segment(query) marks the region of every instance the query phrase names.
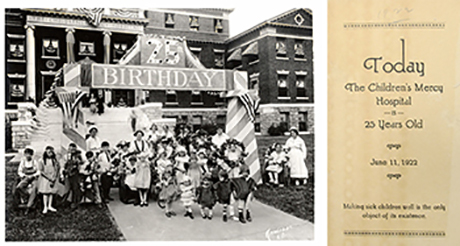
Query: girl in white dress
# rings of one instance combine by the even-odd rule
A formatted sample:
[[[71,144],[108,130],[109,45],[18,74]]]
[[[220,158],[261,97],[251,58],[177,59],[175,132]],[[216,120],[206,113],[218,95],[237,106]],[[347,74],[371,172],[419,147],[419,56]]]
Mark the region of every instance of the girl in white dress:
[[[274,146],[274,151],[269,154],[268,159],[268,165],[266,169],[267,172],[270,179],[269,182],[274,184],[277,185],[279,184],[279,175],[283,170],[284,165],[288,162],[288,158],[286,154],[283,150],[281,144],[277,143]]]
[[[299,180],[303,180],[303,183],[306,184],[308,176],[308,171],[306,166],[307,150],[305,143],[298,135],[298,130],[294,127],[290,129],[291,136],[286,142],[285,146],[289,151],[288,155],[289,159],[289,164],[291,168],[291,178],[296,179],[296,185],[300,184]]]

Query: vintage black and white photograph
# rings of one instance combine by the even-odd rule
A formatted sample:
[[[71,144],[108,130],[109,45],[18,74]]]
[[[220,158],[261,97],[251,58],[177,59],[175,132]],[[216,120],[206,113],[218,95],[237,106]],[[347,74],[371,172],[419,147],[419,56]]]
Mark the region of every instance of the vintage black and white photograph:
[[[170,8],[4,8],[5,76],[4,92],[5,136],[5,241],[173,241],[314,240],[315,150],[315,121],[313,55],[313,11],[309,8],[271,7],[271,11],[240,6],[233,8],[181,8],[176,5]]]

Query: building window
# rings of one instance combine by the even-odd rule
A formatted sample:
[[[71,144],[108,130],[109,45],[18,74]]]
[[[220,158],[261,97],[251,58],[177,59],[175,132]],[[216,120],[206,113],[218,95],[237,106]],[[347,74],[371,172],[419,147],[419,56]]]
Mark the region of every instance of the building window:
[[[96,56],[95,51],[95,49],[94,42],[80,42],[79,51],[78,55],[83,56]]]
[[[57,39],[52,39],[46,38],[42,40],[42,58],[59,58],[59,40]]]
[[[176,91],[172,90],[167,90],[166,93],[166,104],[169,105],[178,105],[177,96],[177,95]]]
[[[280,127],[283,132],[285,132],[289,130],[290,124],[290,119],[289,117],[290,113],[288,112],[281,112],[280,115]]]
[[[120,60],[126,53],[128,45],[125,43],[115,43],[114,41],[113,46],[113,61],[116,62]]]
[[[215,96],[216,100],[215,98],[215,105],[217,106],[221,106],[225,104],[225,100],[223,96],[222,98],[222,92],[208,92],[208,94]]]
[[[174,18],[174,14],[169,13],[165,13],[165,28],[174,28],[175,24]]]
[[[305,53],[304,46],[302,42],[296,42],[294,46],[295,56],[295,58],[305,58]]]
[[[280,75],[279,73],[278,78],[278,99],[289,99],[288,89],[287,82],[287,75]]]
[[[304,132],[308,130],[307,126],[308,127],[307,123],[308,119],[308,113],[306,112],[299,112],[299,131],[304,131]]]
[[[190,16],[189,18],[189,22],[190,30],[199,31],[199,17],[195,16]]]
[[[222,21],[221,19],[214,19],[214,29],[215,33],[221,33],[223,32],[223,28]]]
[[[225,132],[226,120],[226,115],[217,115],[216,118],[216,123],[217,127],[218,127],[222,128]]]
[[[278,41],[277,39],[276,46],[276,56],[279,57],[287,57],[287,52],[286,45],[284,40],[279,39]]]
[[[9,82],[9,94],[9,98],[8,102],[13,103],[19,102],[23,102],[25,99],[25,81],[26,75],[24,74],[7,74]]]
[[[216,69],[217,68],[223,68],[224,66],[224,57],[223,53],[215,53],[215,57],[214,61]]]
[[[181,115],[180,118],[179,118],[177,123],[182,124],[187,124],[188,122],[188,115]]]
[[[194,54],[193,55],[199,59],[200,58],[200,54],[202,49],[199,47],[189,47],[190,51]]]
[[[201,129],[202,121],[202,116],[200,115],[194,115],[192,118],[192,127],[194,132],[200,129]]]
[[[306,97],[306,91],[305,80],[305,76],[297,76],[296,82],[297,96],[298,99],[301,99]]]
[[[258,90],[259,88],[259,73],[254,73],[249,76],[249,86],[248,84],[249,89],[253,89]]]
[[[143,93],[143,97],[140,102],[141,105],[145,103],[150,102],[150,91],[148,90],[144,90],[142,91]]]
[[[8,32],[7,36],[8,40],[7,53],[7,58],[12,59],[7,61],[9,62],[14,61],[24,61],[25,63],[25,43],[24,38],[25,40],[25,35],[15,34],[9,34]]]
[[[192,91],[191,94],[192,98],[191,99],[191,104],[194,105],[203,105],[203,102],[202,95],[201,91]]]
[[[12,42],[10,41],[8,56],[9,58],[14,59],[21,59],[21,61],[24,57],[24,46],[23,42],[21,43],[16,42]]]
[[[261,132],[260,113],[256,113],[255,121],[254,124],[254,128],[256,133],[260,133]]]

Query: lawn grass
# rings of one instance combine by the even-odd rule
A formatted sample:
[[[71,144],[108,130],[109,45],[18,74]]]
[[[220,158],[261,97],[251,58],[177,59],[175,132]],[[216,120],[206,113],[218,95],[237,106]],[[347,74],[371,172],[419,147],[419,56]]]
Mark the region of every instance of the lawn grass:
[[[299,186],[273,187],[262,184],[258,186],[258,190],[254,194],[255,198],[261,202],[276,208],[299,218],[307,220],[314,223],[314,162],[314,134],[309,135],[300,135],[306,144],[308,152],[307,161],[307,166],[309,174],[308,184]],[[259,157],[261,162],[263,162],[265,150],[274,143],[276,142],[284,144],[288,138],[288,136],[279,136],[275,137],[267,136],[258,136],[257,140],[259,151]]]
[[[6,198],[5,211],[6,215],[5,228],[5,240],[8,241],[115,241],[124,240],[122,234],[113,220],[107,207],[99,208],[92,204],[85,204],[79,207],[79,209],[72,211],[67,207],[57,207],[59,213],[50,213],[43,215],[37,210],[25,216],[22,210],[15,209],[12,204],[12,190],[17,172],[18,162],[6,162]]]

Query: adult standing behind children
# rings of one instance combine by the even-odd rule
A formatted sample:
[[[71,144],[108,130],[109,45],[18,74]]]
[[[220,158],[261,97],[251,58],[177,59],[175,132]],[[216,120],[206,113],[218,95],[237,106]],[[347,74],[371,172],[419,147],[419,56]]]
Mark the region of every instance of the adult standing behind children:
[[[223,143],[224,144],[229,138],[229,136],[223,132],[223,129],[219,127],[218,129],[217,127],[217,132],[212,138],[211,142],[215,145],[220,149]]]
[[[148,153],[150,149],[149,145],[147,141],[143,139],[144,135],[145,135],[143,131],[142,130],[138,130],[133,133],[135,138],[130,144],[130,152],[134,152],[138,154],[141,153],[146,152]]]
[[[86,151],[91,151],[95,152],[95,153],[99,151],[101,143],[99,137],[97,136],[98,132],[98,128],[97,127],[93,125],[94,126],[90,126],[88,130],[89,134],[89,135],[86,140]]]
[[[102,94],[100,93],[97,99],[97,108],[98,108],[97,112],[100,116],[103,112],[104,114],[104,99]]]
[[[43,195],[43,202],[44,208],[42,213],[45,214],[49,211],[56,212],[56,208],[52,207],[53,197],[57,192],[56,183],[58,179],[60,166],[57,160],[54,152],[54,148],[48,145],[45,149],[42,160],[40,160],[39,165],[40,176],[38,182],[38,192]]]
[[[298,136],[299,134],[298,130],[294,126],[290,130],[291,137],[286,142],[285,146],[289,151],[288,156],[291,169],[291,178],[296,179],[296,185],[300,184],[299,180],[302,180],[305,185],[307,183],[308,173],[307,166],[306,168],[307,149],[304,141]]]

